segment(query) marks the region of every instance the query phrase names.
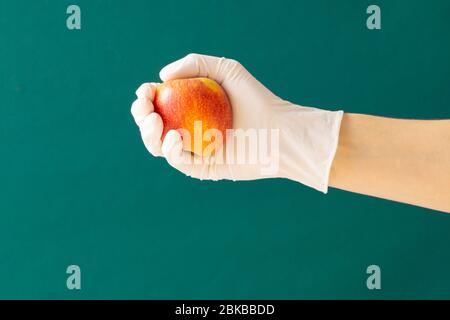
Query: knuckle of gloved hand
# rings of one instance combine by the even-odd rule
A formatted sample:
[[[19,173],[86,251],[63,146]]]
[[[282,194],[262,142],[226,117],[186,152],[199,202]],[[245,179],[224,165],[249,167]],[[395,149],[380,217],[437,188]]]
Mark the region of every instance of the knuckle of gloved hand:
[[[187,54],[185,58],[186,60],[190,60],[195,61],[199,59],[200,55],[196,53],[190,53],[188,54]]]
[[[243,68],[242,64],[238,61],[234,59],[227,59],[227,60],[229,67],[233,68],[234,69],[241,69]]]

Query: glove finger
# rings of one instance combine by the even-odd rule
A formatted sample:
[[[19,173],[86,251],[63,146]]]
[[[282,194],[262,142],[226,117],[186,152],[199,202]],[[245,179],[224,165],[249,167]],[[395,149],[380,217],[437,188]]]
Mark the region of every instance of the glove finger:
[[[152,102],[155,93],[156,83],[144,83],[136,90],[136,94],[137,98],[132,104],[131,109],[131,113],[137,125],[139,126],[146,116],[147,116],[154,111],[154,106]]]
[[[131,113],[134,119],[135,123],[140,127],[142,123],[146,117],[154,111],[154,107],[152,102],[149,100],[140,98],[135,100],[132,104],[131,109]]]
[[[141,136],[145,146],[150,153],[154,156],[162,156],[161,147],[162,143],[161,142],[161,137],[163,130],[163,121],[158,113],[153,112],[145,117],[141,124],[140,128],[141,132]]]
[[[153,100],[156,87],[159,84],[157,83],[151,82],[149,83],[144,83],[139,86],[135,93],[137,97],[137,98],[148,99]]]
[[[181,136],[179,132],[175,130],[170,130],[166,135],[162,144],[162,153],[163,155],[171,166],[189,176],[191,172],[192,168],[193,161],[192,156],[190,153],[183,151],[183,142]]]

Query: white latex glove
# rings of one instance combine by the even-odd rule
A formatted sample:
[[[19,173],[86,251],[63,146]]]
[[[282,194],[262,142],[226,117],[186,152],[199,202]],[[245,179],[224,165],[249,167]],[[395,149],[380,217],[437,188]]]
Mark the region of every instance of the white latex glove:
[[[329,111],[295,105],[276,96],[251,75],[240,63],[234,60],[196,54],[190,54],[185,57],[168,65],[161,70],[160,77],[163,81],[180,78],[207,77],[216,80],[225,90],[233,108],[233,128],[260,133],[258,146],[266,145],[263,149],[268,151],[261,153],[267,155],[256,161],[236,161],[242,149],[236,148],[235,137],[224,145],[226,149],[209,158],[202,158],[182,149],[182,139],[178,131],[172,130],[168,132],[163,142],[160,141],[163,128],[162,119],[155,111],[152,103],[156,83],[144,83],[136,92],[138,99],[133,103],[131,111],[140,129],[142,138],[148,151],[155,156],[164,156],[170,165],[189,176],[200,179],[210,179],[249,180],[280,177],[294,180],[323,192],[327,193],[329,172],[337,147],[342,111]],[[252,152],[247,144],[244,157],[248,160]],[[230,161],[230,154],[234,154],[234,160]],[[232,147],[234,152],[228,153]]]

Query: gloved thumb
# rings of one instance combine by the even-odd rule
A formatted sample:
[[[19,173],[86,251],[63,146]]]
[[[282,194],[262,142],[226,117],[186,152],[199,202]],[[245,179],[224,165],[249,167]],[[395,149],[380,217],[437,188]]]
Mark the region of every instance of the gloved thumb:
[[[164,81],[175,79],[198,77],[207,77],[214,80],[220,84],[221,84],[234,73],[241,70],[241,65],[235,60],[192,53],[164,67],[160,72],[160,78]]]

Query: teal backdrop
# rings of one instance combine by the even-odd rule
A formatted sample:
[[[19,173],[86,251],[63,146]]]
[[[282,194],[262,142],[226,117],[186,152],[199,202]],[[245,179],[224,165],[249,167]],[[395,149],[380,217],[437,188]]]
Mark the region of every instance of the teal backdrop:
[[[0,298],[85,299],[121,298],[154,299],[226,299],[230,298],[319,299],[450,298],[450,216],[439,212],[336,190],[324,195],[294,182],[279,179],[248,182],[203,182],[191,179],[170,168],[163,159],[148,155],[129,112],[136,88],[144,81],[158,81],[158,72],[162,66],[191,52],[230,57],[241,61],[252,73],[279,96],[299,104],[377,115],[407,118],[450,118],[450,2],[446,0],[306,1],[199,1],[1,0],[0,11]],[[66,8],[71,4],[80,5],[82,30],[66,29]],[[73,264],[81,266],[81,290],[66,289],[66,267]],[[382,30],[368,30],[366,8],[373,3],[381,7]],[[366,289],[366,268],[373,263],[381,268],[381,290]]]

